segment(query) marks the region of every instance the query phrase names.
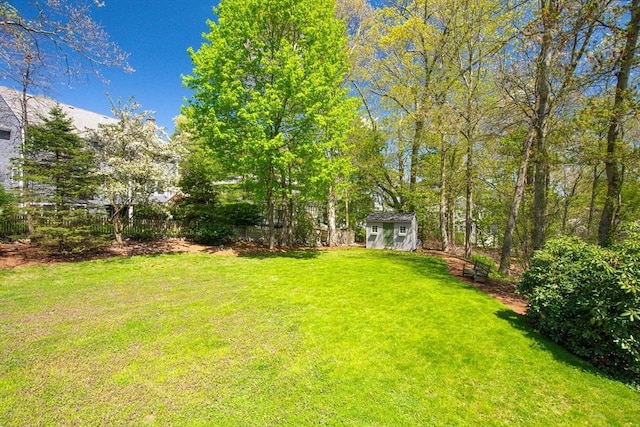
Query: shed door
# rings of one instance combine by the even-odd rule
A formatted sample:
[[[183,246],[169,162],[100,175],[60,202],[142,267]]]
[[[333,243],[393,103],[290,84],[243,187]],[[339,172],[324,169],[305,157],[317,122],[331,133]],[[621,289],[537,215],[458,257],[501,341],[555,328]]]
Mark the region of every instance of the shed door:
[[[393,248],[394,246],[394,224],[392,223],[383,223],[383,244],[385,248]]]

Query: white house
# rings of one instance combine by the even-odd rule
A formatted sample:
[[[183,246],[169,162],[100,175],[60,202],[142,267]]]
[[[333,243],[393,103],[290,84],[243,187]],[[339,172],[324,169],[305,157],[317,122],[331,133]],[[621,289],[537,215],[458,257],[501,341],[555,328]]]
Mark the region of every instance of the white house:
[[[366,220],[366,248],[379,249],[391,249],[405,251],[413,251],[418,247],[417,226],[417,219],[415,213],[371,213]]]
[[[0,184],[7,190],[21,188],[23,184],[20,171],[15,167],[12,160],[20,157],[23,138],[21,131],[23,97],[21,92],[11,88],[0,86]],[[72,120],[77,133],[81,138],[88,139],[93,131],[97,131],[100,124],[116,124],[119,120],[108,116],[69,105],[60,103],[50,98],[39,95],[27,95],[27,117],[30,125],[42,123],[42,117],[48,117],[50,110],[58,104],[68,118]],[[165,203],[175,195],[175,191],[168,190],[162,193],[153,193],[150,197],[153,201]],[[168,164],[166,173],[176,175],[176,165]],[[94,204],[105,204],[105,201],[95,200]]]
[[[14,168],[12,159],[20,157],[22,138],[21,130],[23,97],[21,92],[11,88],[0,86],[0,182],[7,190],[21,186],[20,172]],[[97,130],[99,124],[106,124],[117,123],[117,119],[97,113],[60,103],[44,96],[27,95],[27,116],[30,125],[41,123],[41,117],[47,117],[49,112],[55,105],[59,105],[67,116],[72,120],[79,136],[86,137],[91,130]]]

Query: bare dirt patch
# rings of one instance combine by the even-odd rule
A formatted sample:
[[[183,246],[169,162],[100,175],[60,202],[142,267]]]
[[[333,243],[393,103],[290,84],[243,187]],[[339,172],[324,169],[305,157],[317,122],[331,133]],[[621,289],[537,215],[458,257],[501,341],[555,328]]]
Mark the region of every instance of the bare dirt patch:
[[[195,253],[200,252],[220,256],[240,256],[252,253],[269,251],[267,247],[252,243],[238,243],[216,247],[205,246],[182,240],[166,240],[153,242],[127,242],[122,246],[112,245],[99,252],[80,255],[70,260],[77,261],[115,257],[127,257],[139,255],[147,255],[177,253]],[[459,257],[439,251],[429,250],[422,253],[442,258],[447,264],[449,273],[461,280],[479,289],[502,302],[518,314],[525,314],[528,301],[516,293],[516,285],[492,281],[485,283],[474,282],[470,279],[461,275],[466,260]],[[27,243],[6,243],[0,245],[0,269],[10,269],[38,265],[43,265],[70,261],[68,257],[47,253]],[[284,248],[278,251],[286,251]]]

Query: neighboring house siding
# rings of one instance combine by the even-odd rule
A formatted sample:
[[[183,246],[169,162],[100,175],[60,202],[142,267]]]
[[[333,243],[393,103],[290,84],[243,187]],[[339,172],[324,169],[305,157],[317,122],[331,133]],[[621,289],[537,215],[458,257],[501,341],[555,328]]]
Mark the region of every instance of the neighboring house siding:
[[[9,141],[0,138],[0,184],[9,189],[20,185],[19,174],[15,172],[11,160],[19,157],[22,140],[20,132],[20,124],[22,115],[21,98],[21,93],[14,89],[0,86],[0,137],[3,130],[7,130],[11,133]],[[117,123],[116,119],[97,113],[60,103],[47,97],[29,95],[27,103],[29,124],[41,123],[41,117],[47,117],[50,110],[58,104],[73,123],[79,136],[87,137],[92,130],[97,130],[100,124]],[[12,171],[15,176],[12,181]]]
[[[13,167],[11,159],[15,158],[19,156],[19,146],[21,141],[20,134],[20,121],[12,109],[2,96],[0,96],[0,185],[7,189],[11,188],[18,183],[12,180],[12,171]]]

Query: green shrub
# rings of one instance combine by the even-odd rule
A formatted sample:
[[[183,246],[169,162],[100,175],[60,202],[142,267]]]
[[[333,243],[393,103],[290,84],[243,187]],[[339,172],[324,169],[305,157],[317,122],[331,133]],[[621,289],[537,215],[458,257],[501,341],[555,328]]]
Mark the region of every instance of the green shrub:
[[[163,205],[157,202],[149,202],[134,207],[134,218],[138,219],[155,220],[165,220],[170,217],[170,213],[167,208]]]
[[[47,252],[57,255],[78,255],[84,253],[101,249],[108,245],[109,241],[108,235],[95,228],[94,225],[95,219],[80,210],[65,212],[65,216],[54,215],[42,216],[34,218],[35,232],[29,236],[31,243],[42,248]]]
[[[155,231],[148,227],[125,227],[123,231],[123,237],[134,241],[143,242],[148,242],[158,240],[163,237],[163,233],[160,231]]]
[[[191,225],[187,233],[187,238],[197,243],[208,245],[220,245],[232,241],[235,234],[234,227],[227,224],[209,222],[199,222]]]
[[[293,234],[294,242],[299,245],[316,246],[318,237],[316,234],[316,222],[310,213],[303,210],[296,213],[293,228]]]
[[[260,207],[254,204],[245,202],[234,202],[236,203],[222,204],[218,204],[213,211],[213,216],[217,222],[219,222],[236,226],[254,226],[259,225],[262,221],[262,216]]]
[[[524,274],[518,290],[530,300],[527,316],[540,332],[564,346],[574,353],[588,360],[607,373],[627,381],[640,384],[640,245],[640,233],[636,230],[630,230],[625,239],[613,249],[606,249],[587,244],[579,239],[565,237],[549,241],[546,248],[535,253],[530,269]]]

